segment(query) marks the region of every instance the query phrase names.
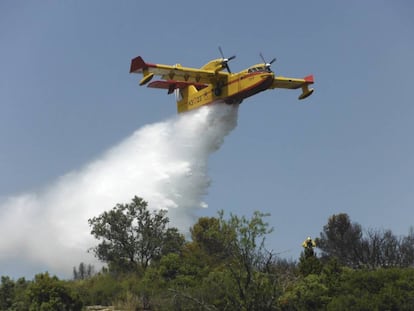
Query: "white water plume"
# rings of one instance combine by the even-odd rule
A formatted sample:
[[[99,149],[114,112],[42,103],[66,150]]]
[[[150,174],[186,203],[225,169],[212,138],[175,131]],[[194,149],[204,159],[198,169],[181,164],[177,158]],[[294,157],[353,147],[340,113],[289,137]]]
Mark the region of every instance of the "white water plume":
[[[42,266],[51,272],[69,277],[73,267],[82,262],[96,264],[92,255],[86,250],[97,243],[91,235],[87,220],[113,207],[118,203],[130,203],[135,194],[147,201],[151,209],[167,209],[171,224],[186,232],[194,220],[193,216],[194,211],[207,206],[203,200],[210,183],[207,171],[208,156],[222,145],[224,137],[237,125],[237,107],[223,104],[216,104],[174,117],[166,121],[149,125],[143,127],[99,158],[78,171],[67,174],[41,192],[25,194],[9,198],[0,204],[0,275],[6,275],[8,271],[1,271],[4,263],[14,260],[36,266]]]

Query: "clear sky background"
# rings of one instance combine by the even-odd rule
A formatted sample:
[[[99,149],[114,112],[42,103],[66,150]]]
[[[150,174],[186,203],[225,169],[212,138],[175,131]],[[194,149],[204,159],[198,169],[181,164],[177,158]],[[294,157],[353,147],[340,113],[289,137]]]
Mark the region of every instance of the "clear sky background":
[[[414,45],[414,3],[410,1],[217,1],[200,2],[190,1],[7,1],[0,2],[0,200],[46,187],[60,177],[85,165],[144,125],[165,120],[176,113],[175,100],[164,91],[138,87],[139,75],[129,75],[130,59],[141,54],[147,62],[199,67],[220,55],[217,48],[220,44],[227,55],[238,55],[229,65],[234,72],[260,62],[260,51],[269,59],[278,57],[272,68],[279,75],[302,77],[312,73],[315,77],[314,94],[304,101],[297,101],[299,92],[280,90],[264,92],[244,101],[240,107],[237,128],[227,137],[223,146],[209,160],[209,174],[212,182],[205,199],[209,206],[198,215],[215,216],[220,209],[240,215],[250,216],[254,210],[272,213],[267,222],[275,229],[268,240],[268,247],[288,258],[297,259],[305,236],[318,236],[331,214],[344,212],[365,228],[391,229],[395,234],[406,234],[414,222],[414,103],[413,99]]]

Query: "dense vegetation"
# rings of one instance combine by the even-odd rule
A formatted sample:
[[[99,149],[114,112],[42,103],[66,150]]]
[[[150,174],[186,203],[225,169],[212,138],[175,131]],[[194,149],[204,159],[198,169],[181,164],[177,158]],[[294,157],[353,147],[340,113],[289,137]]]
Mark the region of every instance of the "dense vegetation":
[[[145,201],[135,196],[130,204],[118,205],[111,210],[89,220],[92,235],[100,242],[91,251],[107,265],[101,272],[95,272],[92,266],[80,263],[78,267],[73,267],[73,280],[61,280],[46,273],[39,274],[29,281],[23,278],[14,280],[6,276],[1,277],[0,292],[0,310],[79,310],[88,305],[114,305],[123,310],[347,310],[412,310],[414,303],[414,233],[412,229],[407,236],[398,237],[388,230],[363,230],[360,224],[352,222],[347,214],[331,215],[316,242],[321,254],[308,256],[303,251],[298,263],[281,259],[265,248],[264,239],[273,231],[264,220],[268,215],[256,212],[249,218],[219,213],[217,217],[201,217],[191,228],[191,241],[186,241],[177,229],[168,227],[169,220],[165,211],[150,212]]]

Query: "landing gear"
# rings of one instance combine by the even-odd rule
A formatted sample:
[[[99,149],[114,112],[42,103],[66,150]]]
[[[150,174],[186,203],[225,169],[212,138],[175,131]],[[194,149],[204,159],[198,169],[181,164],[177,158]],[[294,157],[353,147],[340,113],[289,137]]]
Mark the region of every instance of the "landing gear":
[[[222,88],[220,86],[216,86],[218,87],[214,88],[214,95],[217,97],[221,96],[222,92]]]
[[[220,81],[218,81],[215,88],[213,90],[215,96],[218,97],[222,95],[222,91],[223,85],[224,83]]]

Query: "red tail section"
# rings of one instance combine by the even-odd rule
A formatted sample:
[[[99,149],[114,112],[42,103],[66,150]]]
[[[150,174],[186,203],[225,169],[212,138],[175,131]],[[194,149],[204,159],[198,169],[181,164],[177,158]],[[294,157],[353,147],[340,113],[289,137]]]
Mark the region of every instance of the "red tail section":
[[[132,58],[130,69],[130,73],[138,73],[143,71],[144,69],[148,68],[148,66],[144,61],[142,58],[142,57],[139,56],[133,59]]]
[[[310,76],[306,76],[304,79],[307,83],[312,84],[314,83],[314,79],[313,75],[308,75]]]

